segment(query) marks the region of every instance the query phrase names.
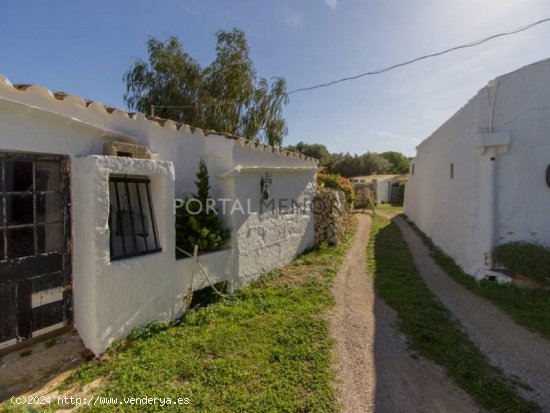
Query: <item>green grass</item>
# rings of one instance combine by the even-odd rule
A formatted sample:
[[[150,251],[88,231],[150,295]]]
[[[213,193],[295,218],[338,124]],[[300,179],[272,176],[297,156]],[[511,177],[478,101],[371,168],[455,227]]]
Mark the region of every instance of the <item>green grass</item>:
[[[503,310],[516,322],[526,327],[533,332],[550,339],[550,291],[538,289],[532,290],[522,289],[510,284],[501,284],[486,280],[478,281],[473,277],[468,275],[456,264],[454,260],[437,247],[430,239],[409,220],[410,225],[418,234],[429,249],[434,260],[444,271],[456,281],[475,293],[488,300]]]
[[[516,276],[525,276],[532,280],[548,285],[550,285],[550,248],[537,244],[525,242],[510,242],[496,247],[493,253],[496,261],[510,271],[510,273]]]
[[[399,214],[403,213],[403,206],[390,204],[380,204],[376,205],[375,210],[378,210],[392,213]]]
[[[252,285],[234,293],[231,300],[222,300],[185,315],[176,327],[156,323],[144,329],[138,329],[127,339],[116,343],[103,362],[84,364],[63,386],[70,396],[71,389],[104,377],[105,383],[96,394],[111,397],[188,397],[191,405],[170,408],[170,411],[201,412],[327,412],[338,411],[332,386],[333,374],[330,369],[332,341],[324,314],[334,304],[330,288],[345,254],[347,244],[339,247],[323,247],[303,255],[292,264],[281,270],[271,272]],[[94,406],[83,411],[114,411],[113,407]],[[123,411],[143,411],[143,406],[126,406]],[[150,405],[146,411],[155,411]]]
[[[398,327],[408,338],[410,347],[420,354],[444,367],[448,375],[481,406],[493,412],[502,413],[538,412],[541,408],[518,396],[515,390],[516,383],[509,381],[499,369],[490,365],[486,359],[446,308],[441,304],[424,283],[414,263],[413,258],[396,224],[380,216],[374,216],[368,254],[368,262],[370,273],[374,275],[377,294],[398,313]]]

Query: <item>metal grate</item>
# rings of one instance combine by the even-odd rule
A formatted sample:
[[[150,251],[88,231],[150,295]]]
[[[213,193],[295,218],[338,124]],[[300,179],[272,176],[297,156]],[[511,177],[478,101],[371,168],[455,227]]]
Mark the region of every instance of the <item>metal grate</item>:
[[[109,226],[110,232],[110,249],[111,261],[159,252],[162,250],[159,244],[156,222],[150,187],[150,179],[146,177],[111,176],[109,180],[110,206]]]

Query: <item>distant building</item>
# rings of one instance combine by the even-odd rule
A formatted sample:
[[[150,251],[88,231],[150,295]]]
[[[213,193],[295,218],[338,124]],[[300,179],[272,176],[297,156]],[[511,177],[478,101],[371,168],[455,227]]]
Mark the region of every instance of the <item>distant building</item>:
[[[377,204],[384,203],[391,203],[392,201],[396,185],[407,180],[407,175],[388,174],[390,175],[374,175],[360,176],[349,178],[349,180],[356,188],[360,188],[362,183],[367,186],[376,193],[375,200]]]

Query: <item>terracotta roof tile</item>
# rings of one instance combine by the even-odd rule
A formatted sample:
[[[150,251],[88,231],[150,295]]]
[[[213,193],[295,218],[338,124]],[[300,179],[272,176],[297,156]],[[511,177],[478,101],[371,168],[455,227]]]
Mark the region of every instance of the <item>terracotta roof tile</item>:
[[[178,131],[184,126],[188,126],[193,134],[198,131],[203,132],[204,136],[213,135],[218,135],[230,139],[242,141],[246,142],[246,147],[255,148],[259,150],[266,151],[284,156],[293,156],[311,162],[318,162],[315,158],[308,157],[287,151],[281,148],[272,147],[259,142],[253,141],[227,133],[216,132],[215,130],[209,129],[203,129],[173,121]],[[123,112],[131,119],[135,119],[137,113],[115,108],[89,99],[80,98],[85,102],[86,107],[88,107],[94,103],[99,103],[105,110],[107,114],[112,114],[115,110],[119,110]],[[36,85],[30,84],[12,84],[4,77],[0,75],[0,81],[5,78],[6,84],[10,85],[16,90],[24,92],[29,88]],[[63,101],[67,97],[71,95],[63,91],[57,91],[54,93],[48,91],[56,100]],[[170,120],[163,118],[157,117],[145,116],[146,119],[157,123],[162,127]]]

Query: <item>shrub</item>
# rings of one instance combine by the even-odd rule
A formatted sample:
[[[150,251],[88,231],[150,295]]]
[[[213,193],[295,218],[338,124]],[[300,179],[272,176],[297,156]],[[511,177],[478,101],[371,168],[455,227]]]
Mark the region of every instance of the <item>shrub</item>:
[[[511,242],[496,247],[493,253],[495,261],[507,268],[514,276],[522,275],[539,282],[544,283],[550,283],[550,249],[540,245],[526,242]]]
[[[347,201],[352,208],[356,199],[356,195],[353,187],[348,179],[344,178],[339,175],[334,174],[318,173],[317,176],[317,182],[319,187],[331,188],[343,191],[346,195]]]
[[[199,168],[196,176],[198,180],[194,182],[197,188],[197,195],[186,196],[184,200],[184,205],[176,210],[176,246],[189,253],[193,253],[194,245],[198,245],[198,250],[202,252],[218,250],[226,244],[230,237],[230,231],[223,228],[223,223],[214,209],[206,206],[213,203],[209,193],[210,189],[208,171],[205,163],[202,158],[199,162]]]

